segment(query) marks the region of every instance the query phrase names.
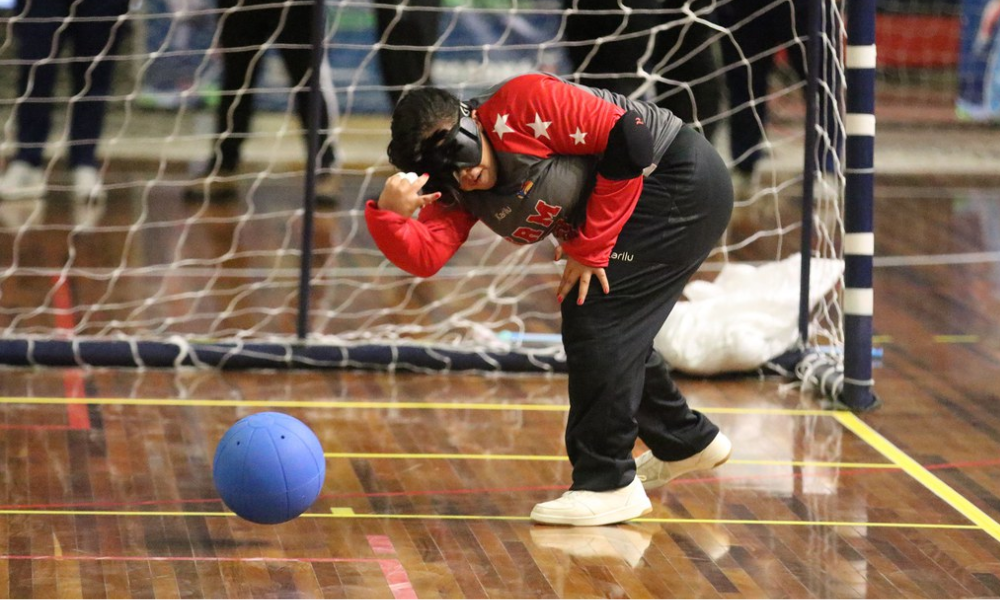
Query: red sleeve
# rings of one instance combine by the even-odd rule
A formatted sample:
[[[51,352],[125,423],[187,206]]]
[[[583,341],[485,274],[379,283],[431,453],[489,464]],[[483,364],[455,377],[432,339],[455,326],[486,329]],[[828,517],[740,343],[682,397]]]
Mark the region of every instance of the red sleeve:
[[[563,250],[582,264],[592,267],[606,267],[609,263],[610,257],[622,229],[632,214],[642,191],[643,181],[642,177],[614,182],[597,174],[597,181],[589,199],[585,219],[577,236],[562,243]]]
[[[438,272],[466,240],[477,219],[462,208],[433,203],[421,209],[416,219],[404,217],[394,212],[378,209],[376,202],[369,199],[366,205],[365,216],[367,227],[377,246],[392,263],[407,272],[420,277],[429,277]]]
[[[590,93],[550,75],[532,74],[511,79],[477,110],[482,126],[494,147],[501,151],[547,158],[553,155],[602,154],[606,148],[609,133],[625,110]],[[632,213],[642,191],[643,177],[620,181],[609,180],[597,174],[595,186],[588,200],[585,220],[577,236],[563,243],[563,250],[579,262],[592,267],[606,267],[622,228]]]

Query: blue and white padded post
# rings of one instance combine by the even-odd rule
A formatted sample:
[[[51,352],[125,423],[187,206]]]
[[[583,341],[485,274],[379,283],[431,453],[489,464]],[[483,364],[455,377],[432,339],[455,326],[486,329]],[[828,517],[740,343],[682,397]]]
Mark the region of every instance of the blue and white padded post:
[[[874,238],[873,228],[876,47],[875,42],[876,0],[848,0],[845,8],[847,36],[846,62],[846,167],[844,256],[845,260],[844,325],[845,332],[843,404],[853,410],[868,410],[878,406],[878,401],[873,392],[872,363],[873,273]]]

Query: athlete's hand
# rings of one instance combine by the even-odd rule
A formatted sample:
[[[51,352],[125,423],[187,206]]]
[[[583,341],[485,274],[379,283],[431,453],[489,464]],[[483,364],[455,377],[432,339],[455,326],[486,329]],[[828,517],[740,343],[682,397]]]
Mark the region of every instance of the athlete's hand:
[[[421,194],[421,189],[428,181],[429,175],[425,174],[418,177],[413,173],[404,173],[400,172],[388,178],[377,202],[378,209],[387,210],[408,218],[412,216],[415,211],[440,198],[442,193]]]
[[[596,277],[600,283],[604,293],[608,294],[610,290],[606,274],[604,268],[587,266],[577,261],[571,256],[566,255],[567,261],[557,293],[557,300],[560,304],[574,286],[579,282],[577,304],[582,305],[585,301],[592,278]],[[559,261],[563,255],[562,246],[556,246],[554,261]]]

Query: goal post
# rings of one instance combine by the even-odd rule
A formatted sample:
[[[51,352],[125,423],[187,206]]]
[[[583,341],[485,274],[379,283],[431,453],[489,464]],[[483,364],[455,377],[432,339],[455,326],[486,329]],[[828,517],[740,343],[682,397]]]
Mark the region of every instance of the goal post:
[[[599,76],[637,79],[635,96],[657,101],[675,95],[696,99],[703,82],[741,68],[749,75],[775,64],[767,89],[741,106],[693,107],[696,123],[720,125],[714,143],[727,153],[726,122],[740,109],[750,109],[760,131],[753,152],[762,154],[752,188],[737,197],[733,223],[697,277],[707,280],[730,265],[774,263],[796,254],[845,264],[833,290],[813,300],[811,260],[801,260],[800,293],[790,314],[801,352],[826,359],[807,365],[800,376],[846,407],[864,411],[878,404],[872,392],[871,297],[874,107],[874,0],[767,0],[735,28],[753,28],[766,11],[785,11],[793,27],[788,38],[772,48],[738,48],[739,59],[689,80],[676,68],[739,38],[713,20],[713,11],[733,1],[619,4],[619,10],[591,9],[577,0],[447,0],[408,3],[385,0],[254,0],[260,11],[308,5],[314,11],[309,79],[291,82],[283,68],[282,52],[296,46],[274,37],[256,48],[223,48],[215,27],[224,12],[211,0],[148,0],[126,16],[133,38],[118,51],[115,86],[106,98],[108,118],[98,147],[107,201],[76,203],[63,150],[73,145],[68,108],[85,96],[65,75],[50,99],[32,95],[38,71],[28,69],[26,87],[12,76],[23,64],[14,34],[18,21],[48,19],[62,33],[77,16],[36,17],[0,11],[0,161],[8,166],[17,159],[20,107],[35,102],[51,106],[53,125],[43,164],[47,192],[39,197],[0,200],[0,363],[24,365],[279,367],[560,372],[565,369],[553,288],[560,272],[548,243],[518,248],[477,227],[449,266],[431,280],[411,277],[385,261],[365,231],[363,209],[392,170],[384,155],[390,86],[381,79],[379,51],[412,51],[428,58],[412,81],[430,81],[467,99],[511,75],[539,69],[573,78],[568,48],[642,42],[637,64]],[[243,140],[243,165],[228,180],[240,193],[228,202],[183,199],[214,147],[215,105],[221,93],[254,94],[257,104],[250,132],[225,131]],[[319,153],[329,137],[339,157],[330,170],[342,180],[343,192],[335,209],[316,204]],[[260,71],[239,90],[219,90],[219,75],[225,54],[252,49]],[[391,30],[416,13],[437,15],[437,33],[431,46],[407,46]],[[567,17],[589,13],[615,21],[610,33],[582,41],[566,39]],[[310,123],[301,123],[291,95],[308,85]],[[67,51],[50,55],[45,62],[68,72],[77,59]],[[808,58],[810,79],[800,80],[789,65],[798,53]],[[316,127],[322,108],[341,117],[325,132]],[[812,10],[809,29],[794,26],[795,10]],[[374,9],[393,10],[398,17],[376,24]]]
[[[845,121],[847,141],[845,160],[846,165],[844,258],[845,263],[844,316],[845,341],[844,358],[844,387],[843,402],[847,407],[857,410],[868,410],[878,405],[878,398],[873,394],[872,358],[873,317],[874,197],[875,85],[877,60],[875,40],[876,0],[849,0],[851,18],[847,20],[847,45],[845,61],[846,85],[850,92],[846,97]]]

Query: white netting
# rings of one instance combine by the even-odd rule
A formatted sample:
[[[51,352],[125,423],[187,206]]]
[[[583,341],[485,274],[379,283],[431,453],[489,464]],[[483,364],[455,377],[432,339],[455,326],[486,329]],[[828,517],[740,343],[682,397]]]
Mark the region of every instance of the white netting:
[[[87,0],[72,2],[73,15],[36,16],[23,7],[61,4],[30,0],[0,14],[0,149],[9,171],[18,157],[19,114],[29,105],[51,107],[52,124],[41,165],[45,193],[14,198],[8,184],[0,209],[0,323],[4,338],[103,340],[178,342],[178,348],[199,342],[290,344],[295,341],[303,219],[304,131],[293,100],[308,80],[290,80],[281,59],[284,52],[309,49],[274,33],[277,22],[307,33],[309,27],[290,10],[308,10],[309,1],[240,2],[235,9],[207,0],[141,0],[125,16],[82,16]],[[807,5],[799,0],[768,0],[725,24],[719,15],[745,4],[743,0],[637,3],[542,0],[424,0],[395,4],[355,1],[327,1],[322,85],[336,162],[318,160],[321,179],[333,174],[342,185],[338,205],[319,204],[312,254],[309,339],[336,344],[419,342],[474,351],[503,352],[514,346],[558,356],[556,286],[559,271],[548,243],[516,248],[478,226],[459,254],[432,280],[413,279],[386,262],[368,235],[362,218],[365,199],[376,197],[390,168],[384,156],[391,94],[427,80],[467,98],[509,76],[533,70],[556,72],[588,84],[620,82],[639,97],[688,106],[693,120],[727,156],[732,118],[745,107],[760,138],[738,160],[757,150],[763,156],[749,179],[739,182],[734,222],[700,276],[710,277],[725,261],[776,261],[800,250],[805,83],[792,66],[805,50],[807,33],[795,15]],[[824,14],[824,60],[818,159],[814,255],[838,259],[841,236],[842,146],[839,96],[843,87],[840,14]],[[87,139],[74,139],[69,107],[86,102],[95,69],[87,69],[83,91],[72,82],[73,66],[116,65],[97,153],[107,198],[76,199],[80,185],[68,156]],[[215,130],[218,102],[252,93],[257,108],[248,132],[234,131],[235,111],[227,114],[227,139],[243,138],[241,163],[231,172],[210,161],[224,154]],[[238,13],[264,15],[273,28],[262,45],[245,42],[226,47],[217,23]],[[72,35],[100,22],[113,25],[121,46],[94,57],[74,58]],[[842,345],[840,306],[835,293],[822,302],[814,320],[815,344]],[[223,55],[248,52],[260,75],[229,91],[221,87]],[[760,48],[746,46],[747,35],[777,14],[788,23],[785,37]],[[36,46],[46,23],[53,32],[43,59],[19,55],[18,32],[28,24]],[[603,66],[600,52],[618,44],[638,50],[637,64],[610,71]],[[737,70],[748,76],[746,100],[729,107],[725,77]],[[60,74],[50,99],[34,97],[50,67]],[[748,83],[771,62],[775,65],[762,93]],[[606,30],[587,37],[587,17],[599,17]],[[16,83],[22,67],[29,92]],[[202,180],[207,168],[217,179]]]

